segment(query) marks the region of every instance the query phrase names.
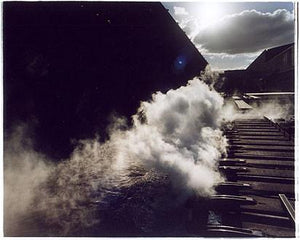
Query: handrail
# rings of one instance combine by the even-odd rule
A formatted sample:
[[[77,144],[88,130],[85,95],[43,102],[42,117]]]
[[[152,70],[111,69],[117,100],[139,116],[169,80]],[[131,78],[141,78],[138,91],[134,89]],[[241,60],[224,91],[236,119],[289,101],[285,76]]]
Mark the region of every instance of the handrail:
[[[220,233],[224,233],[231,234],[235,236],[247,236],[258,237],[262,237],[264,236],[262,232],[257,230],[248,229],[235,227],[231,226],[221,225],[208,225],[207,227],[207,231],[209,232]]]
[[[220,166],[217,168],[221,171],[230,172],[247,172],[250,170],[246,167],[234,166],[226,166],[222,165],[224,166]]]
[[[269,118],[265,116],[264,115],[264,119],[265,119],[273,126],[280,130],[284,135],[285,137],[287,134],[288,139],[292,141],[293,141],[291,134],[290,134],[277,123],[273,121]]]
[[[221,187],[226,186],[234,187],[243,188],[251,188],[251,185],[248,183],[231,182],[227,182],[229,181],[221,183],[217,186],[223,186]]]
[[[279,197],[281,201],[284,206],[290,217],[293,221],[295,224],[295,211],[293,207],[287,198],[285,194],[279,194]]]
[[[234,190],[247,190],[252,188],[250,184],[246,183],[229,182],[223,182],[225,183],[220,183],[220,184],[215,187],[217,188],[215,188],[217,192],[224,192],[225,190],[229,190],[229,192],[232,192]]]
[[[236,204],[245,205],[253,205],[257,204],[256,200],[251,197],[238,195],[231,195],[223,194],[220,194],[216,195],[212,195],[210,198],[211,201],[215,204],[218,202],[223,204],[230,203],[234,205]]]
[[[247,162],[243,159],[224,158],[219,160],[219,165],[222,166],[240,165],[245,165],[246,163]]]

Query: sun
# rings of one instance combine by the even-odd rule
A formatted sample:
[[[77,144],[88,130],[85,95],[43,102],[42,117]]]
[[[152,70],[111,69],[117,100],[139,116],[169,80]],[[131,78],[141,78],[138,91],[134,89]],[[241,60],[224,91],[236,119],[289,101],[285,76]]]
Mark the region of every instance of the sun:
[[[198,12],[197,15],[200,21],[200,25],[203,26],[214,24],[224,16],[224,6],[223,6],[219,3],[213,3],[215,2],[210,3],[206,2],[208,3],[202,3],[198,6],[197,11]]]

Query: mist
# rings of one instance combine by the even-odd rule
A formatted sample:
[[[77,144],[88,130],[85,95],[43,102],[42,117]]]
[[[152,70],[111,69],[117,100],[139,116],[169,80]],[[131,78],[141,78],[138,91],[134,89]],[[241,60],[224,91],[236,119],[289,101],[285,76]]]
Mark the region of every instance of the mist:
[[[223,107],[222,113],[224,121],[233,121],[237,119],[244,119],[261,118],[266,117],[272,120],[283,119],[287,121],[291,120],[291,118],[294,114],[294,104],[292,100],[288,99],[283,101],[275,98],[276,99],[272,99],[251,103],[249,104],[254,108],[246,112],[238,112],[233,102],[227,102]]]
[[[29,129],[24,124],[20,124],[14,131],[4,145],[4,229],[5,233],[17,232],[22,231],[26,231],[26,226],[21,222],[33,209],[32,203],[34,199],[40,192],[40,185],[47,180],[55,166],[49,160],[46,156],[33,150],[32,145],[32,141],[29,137]]]
[[[186,86],[170,90],[166,93],[157,92],[153,94],[151,100],[142,102],[136,114],[132,118],[132,126],[128,126],[124,118],[114,116],[108,129],[110,138],[104,143],[99,141],[97,136],[93,139],[79,140],[70,158],[55,164],[44,155],[33,150],[29,133],[25,131],[26,127],[22,126],[16,127],[16,131],[9,137],[5,144],[4,166],[5,184],[5,236],[22,236],[26,235],[41,236],[60,236],[81,235],[85,230],[96,226],[100,228],[105,223],[107,216],[99,213],[99,208],[104,209],[111,205],[110,200],[123,194],[139,184],[150,185],[156,181],[169,183],[168,191],[173,194],[164,193],[150,201],[162,201],[169,205],[183,204],[184,200],[191,196],[207,197],[215,192],[214,187],[225,180],[218,171],[218,159],[226,153],[227,142],[221,130],[223,99],[214,89],[203,82],[200,77],[189,81]],[[144,219],[153,217],[144,213],[149,211],[149,206],[139,206],[133,211],[141,211],[135,214],[145,220],[138,219],[133,220],[135,225],[145,230],[149,220]],[[153,199],[146,190],[141,190],[145,198]],[[156,202],[154,211],[159,211],[160,205]]]

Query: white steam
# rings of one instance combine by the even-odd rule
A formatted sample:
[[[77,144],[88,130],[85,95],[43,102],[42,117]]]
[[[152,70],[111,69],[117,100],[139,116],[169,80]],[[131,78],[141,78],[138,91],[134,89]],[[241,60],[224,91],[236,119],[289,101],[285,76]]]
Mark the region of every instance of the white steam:
[[[115,155],[116,155],[114,146],[109,141],[103,144],[99,143],[96,138],[95,140],[90,140],[80,141],[77,147],[74,151],[69,160],[63,162],[57,165],[53,175],[49,177],[47,183],[41,192],[40,199],[38,202],[38,210],[43,213],[43,218],[48,226],[55,228],[59,235],[66,235],[71,232],[79,231],[99,223],[100,219],[96,219],[93,215],[96,210],[94,203],[103,202],[108,192],[113,191],[114,188],[119,188],[128,182],[129,169],[129,165],[117,165]]]
[[[37,215],[41,217],[44,225],[51,228],[49,235],[67,235],[106,221],[104,216],[94,216],[97,211],[97,203],[105,204],[108,195],[121,193],[118,189],[127,188],[142,181],[149,181],[149,173],[153,171],[168,176],[176,193],[180,195],[196,194],[202,196],[207,196],[214,193],[214,187],[224,180],[217,169],[217,161],[225,151],[227,143],[225,138],[219,128],[221,123],[223,100],[219,94],[200,80],[195,78],[179,89],[169,91],[165,94],[158,92],[154,94],[150,102],[142,102],[137,114],[133,116],[133,127],[125,126],[127,130],[121,130],[126,124],[118,117],[110,127],[110,139],[104,143],[100,143],[97,139],[80,141],[70,158],[54,166],[47,163],[44,156],[33,151],[30,146],[24,147],[22,142],[25,136],[21,134],[14,135],[5,145],[5,223],[6,235],[22,235],[22,231],[17,226],[23,224],[17,224],[27,215]],[[138,170],[140,174],[133,174]],[[145,169],[144,172],[138,169]],[[40,231],[36,229],[30,231]]]
[[[258,106],[256,104],[252,105],[254,106],[254,111],[257,115],[264,116],[265,116],[273,120],[277,119],[281,119],[290,120],[288,119],[292,116],[290,115],[294,115],[294,105],[292,102],[288,101],[284,103],[279,102],[279,100],[273,100],[264,103]]]
[[[198,79],[194,79],[188,83],[188,85],[175,90],[170,90],[165,94],[159,93],[153,94],[151,102],[143,102],[139,110],[140,114],[133,117],[134,123],[133,128],[126,132],[120,134],[117,132],[112,133],[112,140],[117,142],[118,150],[118,158],[125,159],[129,157],[135,159],[139,159],[146,167],[151,168],[153,167],[167,173],[173,181],[175,187],[182,189],[189,189],[194,191],[201,195],[207,195],[212,194],[214,190],[214,186],[221,182],[222,178],[216,168],[216,164],[222,153],[225,153],[226,141],[218,127],[220,126],[220,119],[223,102],[223,100],[217,92],[209,89],[209,87]]]
[[[274,100],[262,101],[258,101],[261,103],[254,103],[250,105],[254,108],[253,109],[246,112],[238,111],[234,103],[232,102],[228,102],[224,105],[222,113],[223,117],[225,121],[233,121],[237,119],[244,119],[263,118],[264,116],[269,118],[273,120],[278,119],[290,120],[291,116],[295,115],[294,114],[294,105],[290,100],[286,100],[282,102],[277,99],[272,99]]]
[[[47,161],[45,156],[32,150],[31,140],[25,137],[28,135],[27,128],[23,125],[19,125],[14,132],[8,141],[5,142],[4,150],[4,233],[9,234],[24,231],[21,221],[33,209],[31,205],[34,198],[40,191],[40,187],[41,183],[45,182],[54,166]]]

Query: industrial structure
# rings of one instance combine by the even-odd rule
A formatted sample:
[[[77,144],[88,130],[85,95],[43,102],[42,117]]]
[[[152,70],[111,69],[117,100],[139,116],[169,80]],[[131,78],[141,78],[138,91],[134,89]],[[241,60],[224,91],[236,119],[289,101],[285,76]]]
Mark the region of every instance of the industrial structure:
[[[293,135],[289,133],[277,123],[267,117],[260,116],[255,118],[251,117],[238,119],[231,123],[225,132],[230,144],[228,151],[228,156],[220,161],[220,168],[225,174],[228,182],[223,183],[217,188],[220,193],[225,194],[218,204],[228,204],[227,209],[223,208],[218,212],[221,216],[222,220],[214,229],[213,233],[219,236],[287,237],[295,237],[295,186],[294,171],[295,163]],[[236,96],[232,100],[240,112],[251,111],[254,109],[243,100]]]
[[[264,50],[246,69],[240,70],[231,70],[225,71],[224,75],[227,79],[224,87],[224,90],[228,92],[236,90],[243,92],[251,91],[252,92],[279,91],[294,91],[294,43],[284,45]]]
[[[265,104],[276,103],[286,106],[287,119],[271,119],[263,115],[254,117],[250,114],[231,122],[225,132],[229,142],[228,156],[220,161],[220,166],[227,178],[227,182],[218,187],[220,193],[224,194],[223,199],[218,201],[228,204],[228,208],[217,211],[222,221],[207,230],[213,236],[217,236],[295,237],[295,189],[294,168],[295,164],[294,145],[294,111],[293,107],[294,97],[294,43],[284,45],[264,50],[246,69],[225,71],[224,76],[226,80],[222,90],[226,93],[232,94],[238,91],[239,95],[233,95],[230,99],[240,113],[255,112],[255,107],[259,108]]]
[[[289,44],[264,50],[247,68],[247,71],[251,72],[256,73],[267,75],[275,73],[282,73],[293,70],[294,68],[294,44],[292,43],[290,44]]]

